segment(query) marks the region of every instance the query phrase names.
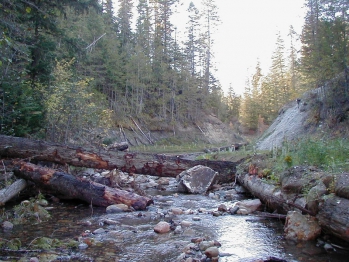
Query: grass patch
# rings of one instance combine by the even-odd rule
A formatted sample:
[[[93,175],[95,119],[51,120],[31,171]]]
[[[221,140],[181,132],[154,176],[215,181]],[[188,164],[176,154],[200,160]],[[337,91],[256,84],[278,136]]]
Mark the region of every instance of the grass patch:
[[[285,169],[285,167],[304,165],[312,165],[327,171],[336,172],[349,171],[349,140],[345,138],[329,139],[323,139],[307,138],[294,142],[285,142],[281,149],[275,154],[276,156],[277,169]]]
[[[165,140],[158,141],[155,145],[146,145],[134,146],[132,147],[132,151],[144,152],[155,153],[175,153],[179,154],[182,153],[187,153],[202,152],[205,148],[212,147],[212,145],[208,145],[203,143],[189,142],[182,142],[176,139],[170,139],[172,140],[167,139]]]

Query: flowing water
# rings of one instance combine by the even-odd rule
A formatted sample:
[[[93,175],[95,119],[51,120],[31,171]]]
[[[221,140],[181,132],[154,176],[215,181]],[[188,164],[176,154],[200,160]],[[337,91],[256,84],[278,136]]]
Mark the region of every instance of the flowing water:
[[[224,203],[228,206],[232,205],[233,200],[216,199],[201,195],[178,195],[173,192],[152,190],[147,193],[154,195],[154,204],[146,211],[138,212],[128,212],[116,214],[105,214],[105,208],[90,207],[84,204],[68,203],[53,204],[54,209],[50,211],[52,217],[49,221],[31,225],[15,226],[13,230],[8,232],[1,231],[1,238],[10,239],[17,237],[22,240],[22,252],[0,251],[0,261],[28,261],[32,257],[37,257],[41,261],[115,261],[124,262],[128,261],[151,262],[174,261],[182,252],[183,248],[189,244],[194,237],[202,237],[220,242],[220,262],[247,262],[267,260],[272,257],[288,261],[333,262],[348,261],[348,253],[343,251],[339,252],[328,253],[316,246],[316,242],[298,243],[285,240],[283,236],[283,221],[250,216],[232,215],[228,214],[216,217],[209,212],[196,212],[200,209],[216,210],[219,204]],[[84,250],[58,250],[36,253],[30,251],[30,245],[34,239],[42,236],[53,238],[64,239],[71,238],[80,239],[83,234],[90,236],[95,243]],[[190,221],[191,225],[185,228],[181,234],[176,234],[172,231],[165,234],[156,234],[153,229],[160,220],[173,221]],[[194,211],[183,215],[169,216],[166,212],[174,207]],[[103,227],[104,232],[97,234],[88,233]],[[194,222],[193,217],[201,219]]]

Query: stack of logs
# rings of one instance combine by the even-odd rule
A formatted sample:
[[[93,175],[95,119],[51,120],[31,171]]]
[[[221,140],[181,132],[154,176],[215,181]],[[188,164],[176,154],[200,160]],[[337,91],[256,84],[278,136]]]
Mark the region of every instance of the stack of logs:
[[[236,163],[226,161],[192,160],[186,159],[180,156],[167,155],[163,154],[152,154],[123,152],[105,149],[97,149],[76,147],[23,138],[0,135],[0,157],[12,160],[12,168],[16,176],[25,180],[20,180],[10,188],[0,191],[0,203],[5,203],[9,197],[14,195],[26,186],[26,180],[32,181],[39,187],[50,191],[67,198],[79,199],[94,205],[101,206],[105,206],[117,203],[123,203],[134,208],[136,210],[144,210],[152,201],[150,198],[125,191],[120,189],[112,188],[87,180],[80,179],[70,174],[45,167],[37,165],[40,161],[50,162],[62,165],[100,169],[109,170],[118,169],[124,172],[148,175],[170,177],[175,177],[183,171],[197,165],[205,165],[219,172],[218,182],[231,182],[236,169]]]

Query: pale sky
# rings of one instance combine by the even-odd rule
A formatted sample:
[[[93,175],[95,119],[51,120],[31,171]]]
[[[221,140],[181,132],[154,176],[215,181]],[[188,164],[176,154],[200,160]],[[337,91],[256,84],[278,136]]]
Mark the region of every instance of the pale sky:
[[[291,25],[293,26],[295,31],[300,35],[304,21],[305,10],[303,7],[306,0],[215,0],[216,4],[219,8],[218,12],[222,23],[214,36],[215,40],[214,49],[216,66],[218,70],[215,75],[220,80],[223,89],[226,93],[230,82],[237,93],[242,94],[247,77],[253,74],[258,60],[259,60],[262,68],[262,72],[264,75],[268,73],[271,63],[272,54],[276,46],[276,34],[280,32],[287,48],[290,41],[287,36]],[[185,11],[191,1],[200,9],[201,0],[181,0]],[[187,22],[187,12],[183,19]]]

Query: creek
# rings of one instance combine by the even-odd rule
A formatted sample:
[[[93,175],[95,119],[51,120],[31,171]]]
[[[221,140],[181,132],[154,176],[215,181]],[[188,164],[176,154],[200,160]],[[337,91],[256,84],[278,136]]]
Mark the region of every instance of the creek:
[[[216,191],[215,196],[178,194],[170,189],[163,191],[153,189],[147,190],[147,194],[154,196],[154,203],[146,211],[128,212],[113,214],[106,214],[105,208],[91,207],[85,204],[69,202],[49,203],[53,208],[50,212],[51,218],[47,221],[31,225],[16,225],[12,231],[1,231],[1,238],[10,239],[21,238],[23,252],[15,252],[0,250],[0,261],[29,261],[31,257],[37,257],[41,261],[85,261],[154,262],[175,261],[193,238],[201,237],[210,240],[217,240],[221,245],[219,262],[242,262],[265,261],[272,257],[292,262],[296,261],[319,262],[329,261],[334,262],[347,261],[349,252],[339,251],[329,253],[317,246],[317,242],[296,243],[285,239],[283,235],[283,221],[275,219],[268,219],[250,215],[246,216],[226,214],[219,216],[213,216],[211,211],[217,210],[218,206],[223,203],[227,206],[232,206],[233,202],[248,197],[240,194],[229,200],[224,197],[225,192]],[[79,239],[83,234],[91,237],[94,243],[84,250],[74,249],[48,251],[35,253],[30,251],[30,245],[35,238],[42,237],[57,238],[61,240],[69,238]],[[177,234],[173,231],[163,234],[154,233],[154,227],[160,220],[171,221],[188,221],[191,225],[183,228],[183,232]],[[187,211],[180,215],[169,215],[167,211],[174,207]],[[104,229],[98,234],[92,234],[95,230],[100,228]]]

